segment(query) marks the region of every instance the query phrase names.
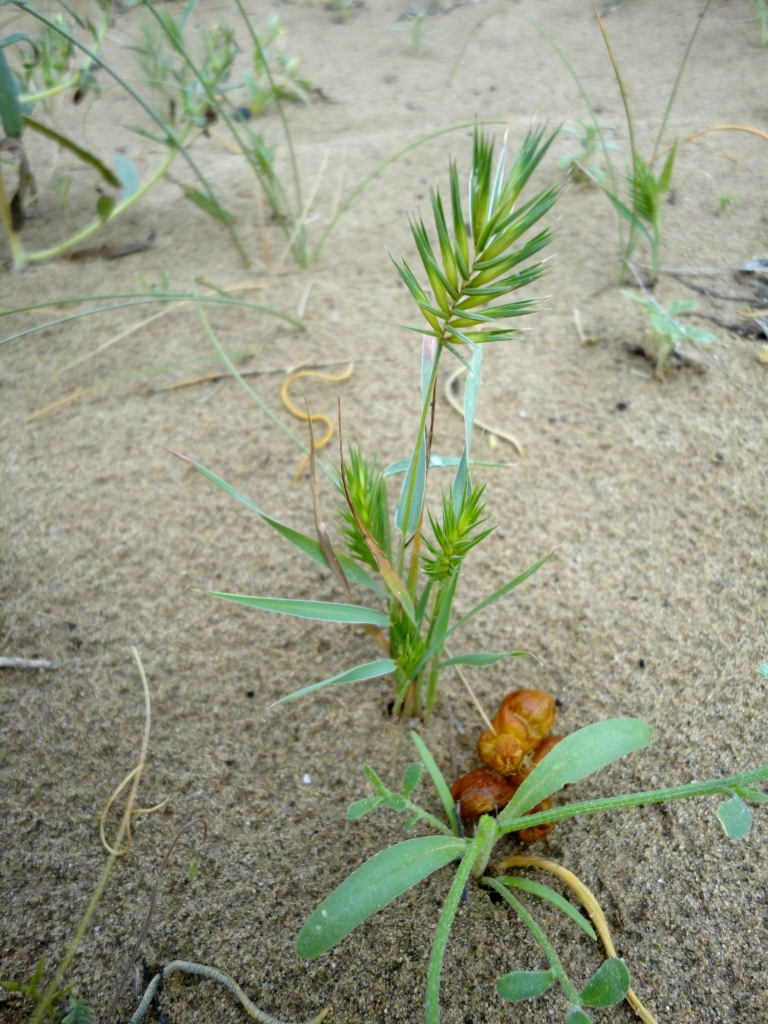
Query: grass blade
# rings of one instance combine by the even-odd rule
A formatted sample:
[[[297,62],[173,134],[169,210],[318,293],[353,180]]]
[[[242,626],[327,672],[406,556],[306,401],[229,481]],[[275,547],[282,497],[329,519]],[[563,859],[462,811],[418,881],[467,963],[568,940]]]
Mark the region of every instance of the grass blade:
[[[559,893],[547,886],[532,880],[518,876],[497,877],[497,881],[507,886],[517,888],[548,901],[559,909],[583,930],[592,940],[596,941],[597,937],[593,927],[580,911]]]
[[[365,681],[392,673],[396,667],[394,662],[390,659],[379,659],[379,660],[358,666],[348,671],[321,681],[287,695],[274,702],[273,706],[293,700],[327,686]]]
[[[511,590],[523,582],[540,568],[555,552],[551,552],[529,568],[479,603],[465,615],[452,627],[448,631],[449,635],[467,622],[471,618],[476,614],[505,595]]]
[[[204,591],[207,595],[243,605],[290,616],[315,620],[351,624],[368,624],[381,627],[389,627],[389,618],[387,614],[361,606],[333,602],[296,600],[242,595],[220,592]]]
[[[226,493],[259,515],[263,520],[297,548],[321,565],[328,567],[328,562],[319,542],[271,517],[233,487],[206,467],[190,458],[170,449],[166,449],[183,462],[195,469]],[[356,583],[381,594],[381,589],[356,561],[341,553],[338,557],[347,577]]]

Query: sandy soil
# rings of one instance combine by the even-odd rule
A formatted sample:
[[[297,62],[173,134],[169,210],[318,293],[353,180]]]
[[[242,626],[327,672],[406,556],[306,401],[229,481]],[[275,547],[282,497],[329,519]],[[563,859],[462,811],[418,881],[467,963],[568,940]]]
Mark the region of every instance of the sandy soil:
[[[210,832],[196,880],[184,881],[186,853],[173,859],[143,953],[153,968],[178,957],[215,965],[234,976],[263,1009],[284,1020],[304,1019],[328,1004],[338,1024],[414,1024],[422,1019],[426,962],[450,872],[441,871],[368,922],[330,954],[306,965],[294,954],[295,935],[312,909],[361,861],[404,835],[394,814],[345,823],[347,803],[369,792],[359,768],[366,761],[393,781],[414,757],[406,730],[386,716],[387,681],[332,692],[282,708],[268,707],[281,694],[377,655],[359,631],[270,617],[206,599],[195,588],[321,598],[337,590],[257,519],[170,456],[161,444],[197,457],[280,519],[312,532],[308,482],[293,487],[297,451],[232,381],[162,391],[163,386],[218,363],[193,309],[173,309],[94,356],[93,351],[155,310],[141,307],[59,325],[0,347],[3,481],[2,657],[50,658],[56,671],[1,671],[0,977],[27,979],[41,955],[55,965],[86,908],[105,858],[96,827],[106,799],[137,758],[143,720],[141,688],[129,647],[141,650],[153,698],[153,733],[139,804],[169,800],[162,812],[136,819],[132,852],[116,868],[69,975],[102,1020],[143,918],[156,871],[174,834],[190,817],[205,816]],[[520,340],[488,352],[479,416],[520,438],[523,459],[502,441],[493,453],[511,464],[489,476],[487,497],[497,530],[468,565],[460,611],[559,544],[549,565],[467,631],[469,649],[529,649],[542,660],[499,665],[471,677],[488,708],[520,685],[544,688],[558,698],[563,732],[616,714],[645,717],[657,730],[653,746],[574,788],[572,799],[683,782],[756,766],[767,760],[766,632],[767,382],[759,338],[727,330],[761,301],[760,284],[733,271],[768,248],[766,142],[747,133],[718,133],[681,147],[665,218],[662,265],[719,272],[659,280],[660,300],[697,298],[718,340],[692,367],[671,366],[662,384],[632,347],[643,341],[643,313],[617,289],[616,215],[596,190],[568,185],[558,206],[557,256],[541,291],[550,299]],[[331,412],[340,393],[349,434],[387,461],[407,455],[417,407],[418,339],[397,327],[415,316],[385,251],[412,253],[406,213],[426,204],[430,183],[446,186],[449,155],[468,166],[472,132],[467,128],[415,150],[374,181],[335,228],[318,266],[303,272],[285,259],[277,226],[262,227],[246,165],[213,134],[193,148],[233,211],[254,265],[244,270],[224,231],[165,180],[96,243],[156,238],[152,251],[115,261],[56,262],[0,278],[3,306],[130,290],[166,275],[182,290],[196,275],[223,287],[249,283],[251,298],[303,319],[304,332],[265,315],[213,310],[211,321],[228,350],[253,352],[241,365],[270,371],[251,382],[276,414],[284,368],[304,359],[356,361],[348,383],[306,385],[312,407]],[[429,18],[424,46],[414,53],[398,18],[405,2],[367,2],[342,22],[318,3],[280,6],[288,47],[329,100],[289,110],[317,238],[338,197],[388,154],[425,131],[478,117],[506,123],[513,149],[536,117],[572,123],[587,114],[575,84],[552,49],[519,15],[533,16],[558,39],[627,159],[627,132],[614,79],[588,3],[556,0],[470,3]],[[602,901],[636,989],[662,1024],[768,1022],[768,817],[758,808],[750,837],[735,845],[722,835],[712,799],[569,821],[533,849],[574,869]],[[559,993],[514,1008],[497,997],[492,983],[505,971],[544,965],[530,937],[485,891],[472,887],[455,924],[444,968],[443,1020],[448,1024],[562,1020],[566,1004]],[[766,61],[747,0],[714,0],[698,37],[668,128],[669,139],[720,124],[767,125]],[[640,148],[649,151],[701,4],[627,0],[605,19],[627,83]],[[122,146],[144,171],[158,158],[150,142],[119,127],[139,119],[121,91],[108,88],[98,103],[64,113],[106,154]],[[479,720],[456,679],[446,678],[439,712],[423,734],[447,773],[470,768]],[[244,1019],[231,996],[207,982],[175,976],[165,985],[162,1006],[173,1024]],[[538,915],[578,980],[595,970],[600,956],[553,914]],[[61,229],[61,207],[49,188],[24,235],[30,249],[52,243]],[[458,452],[462,423],[444,401],[438,409],[436,450]],[[72,217],[93,206],[94,181],[73,169]],[[570,139],[557,140],[537,180],[553,181]],[[117,21],[111,49],[138,35],[135,11]],[[0,1019],[21,1022],[29,1006],[2,993]],[[42,184],[57,154],[45,144],[31,151]],[[42,322],[48,313],[5,319],[3,334]],[[593,1013],[594,1021],[634,1019],[627,1006]],[[230,5],[206,0],[197,18],[218,18]],[[583,345],[574,326],[574,307],[597,342]],[[34,412],[78,390],[83,395],[35,418]],[[279,123],[273,113],[262,120],[267,138],[278,137]],[[128,1020],[133,996],[125,995],[117,1017]],[[251,4],[259,23],[275,8]]]

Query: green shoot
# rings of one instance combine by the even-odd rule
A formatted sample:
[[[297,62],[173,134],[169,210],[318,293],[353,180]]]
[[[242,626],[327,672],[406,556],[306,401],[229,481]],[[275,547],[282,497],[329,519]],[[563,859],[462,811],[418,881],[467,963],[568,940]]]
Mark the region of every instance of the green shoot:
[[[647,311],[653,347],[652,355],[655,360],[656,373],[660,374],[670,356],[678,351],[681,344],[686,341],[701,344],[712,344],[717,340],[714,334],[682,323],[674,317],[696,310],[696,302],[690,301],[671,300],[667,309],[653,297],[647,294],[641,295],[625,290],[623,294],[628,298],[642,305]]]

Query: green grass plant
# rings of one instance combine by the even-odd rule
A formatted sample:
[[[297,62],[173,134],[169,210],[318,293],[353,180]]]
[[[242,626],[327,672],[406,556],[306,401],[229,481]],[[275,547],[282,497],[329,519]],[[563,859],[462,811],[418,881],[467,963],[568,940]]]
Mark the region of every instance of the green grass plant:
[[[482,815],[472,838],[463,835],[447,782],[418,733],[410,733],[420,760],[407,767],[399,790],[390,790],[368,765],[363,769],[375,793],[351,804],[346,815],[352,822],[381,807],[406,815],[406,832],[422,821],[436,834],[408,839],[379,852],[351,873],[314,911],[299,933],[296,948],[300,957],[310,960],[329,951],[362,923],[423,879],[458,861],[437,927],[426,977],[425,1024],[440,1024],[440,975],[450,932],[464,889],[472,879],[499,894],[528,929],[540,947],[546,966],[536,971],[515,970],[498,979],[496,987],[500,998],[513,1002],[540,997],[556,983],[567,1001],[563,1013],[566,1024],[590,1024],[589,1008],[614,1006],[629,995],[630,973],[624,961],[610,954],[587,981],[574,982],[561,958],[519,895],[523,893],[541,898],[559,909],[594,941],[595,933],[578,909],[551,888],[518,876],[489,872],[489,863],[498,842],[524,828],[607,811],[695,797],[722,796],[716,813],[728,839],[737,840],[747,835],[753,819],[747,801],[765,803],[768,797],[754,787],[768,777],[768,765],[726,777],[675,787],[594,799],[530,813],[542,801],[626,755],[647,746],[654,732],[649,725],[639,719],[621,718],[594,723],[561,740],[531,772],[499,815]],[[441,821],[413,801],[412,796],[425,767],[435,786],[447,820]]]
[[[322,521],[312,472],[312,485],[316,508],[317,539],[281,524],[201,464],[185,459],[218,486],[250,508],[306,555],[333,570],[348,597],[344,603],[212,592],[212,596],[263,610],[305,618],[364,626],[386,655],[286,695],[287,701],[322,688],[393,675],[396,712],[428,718],[434,711],[442,669],[460,664],[487,665],[525,652],[469,652],[446,658],[445,645],[467,622],[522,583],[548,559],[544,556],[452,622],[453,602],[466,557],[488,536],[482,485],[472,482],[472,440],[484,345],[505,342],[517,333],[507,321],[534,311],[537,299],[510,299],[514,292],[540,279],[546,265],[533,261],[551,240],[551,228],[538,225],[555,203],[560,185],[552,185],[522,202],[519,197],[556,136],[538,129],[528,132],[509,170],[505,167],[506,145],[496,161],[492,142],[476,129],[466,208],[462,200],[458,169],[451,164],[449,214],[438,190],[431,195],[435,242],[420,217],[410,222],[424,277],[423,286],[405,259],[393,261],[424,321],[411,329],[421,336],[421,410],[410,457],[381,470],[353,447],[348,458],[341,446],[340,469],[331,473],[343,496],[342,541],[348,550],[336,552]],[[438,371],[442,356],[456,359],[470,370],[464,398],[465,438],[462,454],[454,457],[437,456],[432,450]],[[437,511],[426,508],[428,470],[451,466],[455,475]],[[384,599],[385,608],[373,609],[353,599],[352,585],[360,586]],[[398,475],[404,479],[394,511],[389,508],[384,478]]]

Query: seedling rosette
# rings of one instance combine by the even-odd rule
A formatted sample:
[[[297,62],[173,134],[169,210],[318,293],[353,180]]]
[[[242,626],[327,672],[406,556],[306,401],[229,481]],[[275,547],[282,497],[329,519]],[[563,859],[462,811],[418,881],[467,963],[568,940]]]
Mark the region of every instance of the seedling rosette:
[[[497,816],[481,816],[473,839],[462,836],[447,782],[417,732],[410,733],[422,762],[408,766],[399,792],[389,790],[370,767],[363,769],[376,794],[354,802],[346,814],[353,822],[381,806],[407,815],[406,831],[422,820],[440,834],[411,838],[379,852],[355,870],[311,915],[299,933],[296,949],[300,957],[309,959],[321,956],[347,937],[355,928],[426,877],[458,861],[438,923],[428,969],[425,1006],[425,1024],[439,1024],[441,967],[451,928],[464,889],[471,879],[497,892],[523,922],[538,943],[548,966],[536,971],[512,970],[497,981],[498,996],[511,1002],[540,997],[557,982],[567,1001],[565,1024],[590,1024],[590,1007],[608,1007],[627,999],[636,1009],[642,1006],[630,986],[630,970],[616,955],[601,910],[585,886],[565,869],[541,858],[507,858],[500,866],[501,870],[519,860],[564,877],[592,917],[595,929],[572,903],[550,887],[516,875],[486,873],[495,846],[506,834],[576,816],[677,799],[719,794],[725,797],[716,811],[729,840],[745,837],[752,822],[747,800],[763,804],[768,798],[753,786],[768,777],[768,766],[707,782],[575,803],[532,814],[537,804],[622,757],[647,746],[654,731],[639,719],[620,718],[592,724],[566,737],[546,755],[521,784],[515,796]],[[594,941],[598,929],[608,957],[583,985],[574,984],[554,947],[516,892],[543,899],[558,909]],[[413,802],[412,794],[422,774],[422,763],[433,780],[445,812],[447,825]]]

